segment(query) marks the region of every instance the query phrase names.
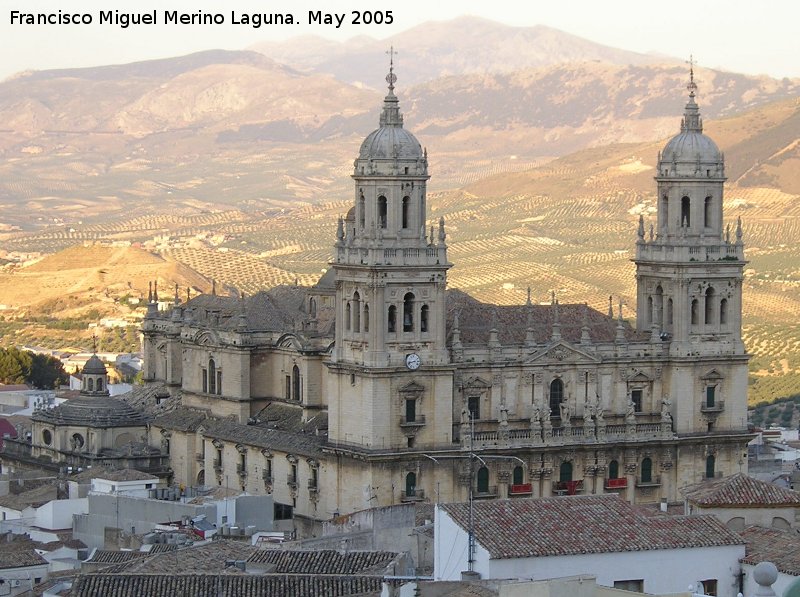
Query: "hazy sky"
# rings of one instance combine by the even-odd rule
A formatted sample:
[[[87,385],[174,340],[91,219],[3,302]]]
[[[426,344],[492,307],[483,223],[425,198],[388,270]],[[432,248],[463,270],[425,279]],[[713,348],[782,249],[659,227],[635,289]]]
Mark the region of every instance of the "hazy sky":
[[[466,13],[517,26],[548,25],[611,46],[642,52],[653,52],[680,57],[693,53],[702,66],[779,77],[800,77],[800,4],[795,0],[774,0],[758,3],[753,0],[669,0],[663,3],[646,0],[564,0],[557,2],[542,0],[470,0],[433,2],[426,0],[216,0],[0,0],[0,79],[20,70],[73,67],[128,62],[137,60],[178,55],[210,48],[241,49],[259,41],[311,34],[342,40],[361,34],[381,39],[429,20],[446,20]],[[160,21],[164,11],[220,13],[225,16],[225,25],[200,26],[180,25],[141,25],[123,29],[114,25],[98,25],[99,10],[116,10],[124,12],[150,12],[157,9]],[[309,10],[345,13],[361,9],[393,11],[393,25],[310,25],[306,23]],[[11,25],[11,12],[55,12],[91,13],[93,25]],[[290,12],[300,19],[301,24],[255,28],[231,23],[231,13]]]

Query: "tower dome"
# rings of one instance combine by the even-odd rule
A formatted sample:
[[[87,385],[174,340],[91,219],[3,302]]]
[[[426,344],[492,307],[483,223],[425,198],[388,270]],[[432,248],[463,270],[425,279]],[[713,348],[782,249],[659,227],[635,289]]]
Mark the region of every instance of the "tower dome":
[[[400,111],[398,99],[394,92],[394,85],[397,79],[392,65],[386,79],[388,86],[388,93],[385,97],[378,128],[369,134],[362,143],[355,164],[355,175],[375,174],[380,175],[404,173],[426,174],[427,161],[424,149],[414,135],[403,128],[403,117]]]
[[[680,132],[669,141],[659,155],[658,165],[659,175],[666,177],[724,177],[724,156],[714,141],[703,133],[703,125],[698,106],[695,100],[697,86],[693,79],[693,66],[690,70],[690,81],[687,87],[689,91],[689,99],[686,105]]]
[[[103,375],[107,375],[107,371],[106,367],[96,354],[93,354],[87,361],[82,370],[82,374]]]

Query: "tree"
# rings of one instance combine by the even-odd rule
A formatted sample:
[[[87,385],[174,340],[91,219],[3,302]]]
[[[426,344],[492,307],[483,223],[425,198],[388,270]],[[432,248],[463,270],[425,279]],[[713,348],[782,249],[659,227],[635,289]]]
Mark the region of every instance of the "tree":
[[[35,387],[41,389],[53,389],[62,383],[65,383],[68,377],[60,360],[48,355],[40,354],[32,354],[32,360],[31,373],[28,381]]]
[[[25,379],[21,365],[14,355],[5,349],[0,349],[0,383],[7,384],[16,384],[23,383]]]

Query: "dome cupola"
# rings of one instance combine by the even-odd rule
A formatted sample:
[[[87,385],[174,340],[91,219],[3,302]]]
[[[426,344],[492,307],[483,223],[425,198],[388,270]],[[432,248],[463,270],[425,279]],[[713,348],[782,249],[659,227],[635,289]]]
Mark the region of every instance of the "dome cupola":
[[[689,99],[686,105],[680,132],[670,140],[659,154],[658,163],[658,177],[697,178],[724,178],[724,156],[714,141],[703,133],[703,124],[698,105],[695,100],[697,86],[694,80],[693,63],[690,69],[690,81],[687,87],[689,91]]]

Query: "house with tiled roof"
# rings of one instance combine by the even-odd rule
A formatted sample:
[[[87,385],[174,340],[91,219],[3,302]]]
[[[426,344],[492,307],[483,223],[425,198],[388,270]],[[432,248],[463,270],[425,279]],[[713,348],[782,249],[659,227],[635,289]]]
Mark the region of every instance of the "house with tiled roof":
[[[584,574],[596,576],[599,585],[656,593],[679,592],[699,580],[721,597],[735,597],[737,563],[745,554],[744,540],[712,516],[645,516],[617,495],[600,496],[569,496],[541,499],[513,499],[437,505],[435,531],[436,544],[434,576],[438,580],[456,580],[466,570],[484,579],[515,578],[549,579]]]
[[[739,533],[746,542],[746,556],[741,559],[742,569],[744,576],[744,594],[749,595],[754,594],[757,587],[753,577],[753,571],[758,564],[765,561],[771,562],[777,567],[778,576],[772,588],[777,595],[784,597],[797,597],[800,593],[800,536],[796,531],[765,528],[761,526],[749,526]]]
[[[748,526],[757,525],[762,527],[788,530],[800,528],[800,492],[756,479],[744,473],[739,473],[718,479],[710,479],[684,487],[681,491],[684,497],[686,514],[713,514],[730,528],[739,531]]]
[[[33,543],[26,539],[13,538],[10,534],[0,535],[0,594],[11,597],[33,589],[37,585],[48,578],[48,562],[34,548]]]

